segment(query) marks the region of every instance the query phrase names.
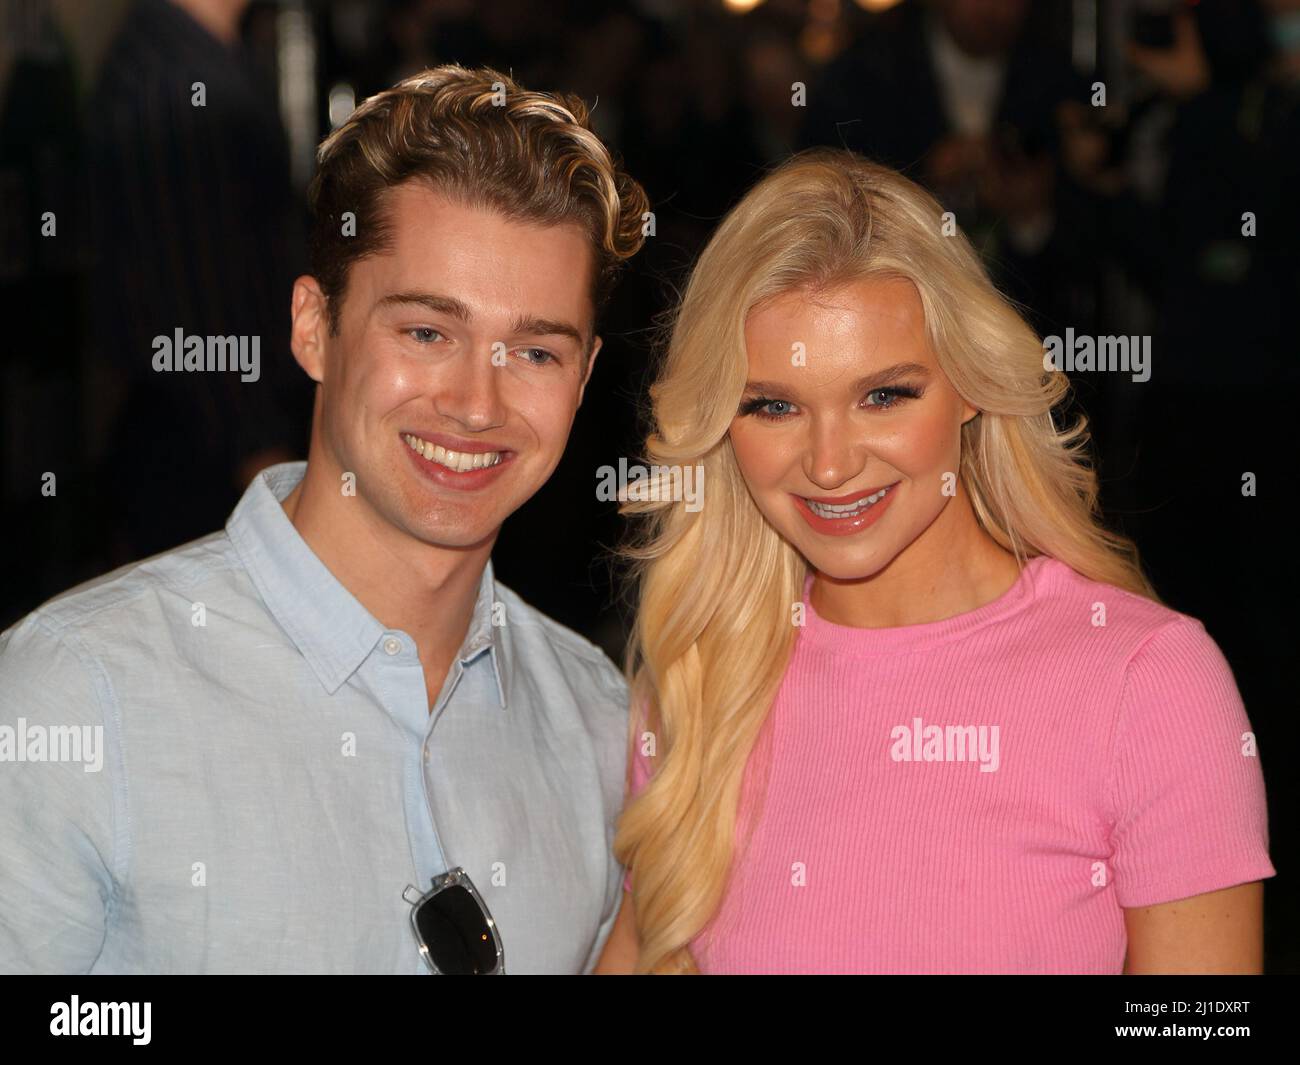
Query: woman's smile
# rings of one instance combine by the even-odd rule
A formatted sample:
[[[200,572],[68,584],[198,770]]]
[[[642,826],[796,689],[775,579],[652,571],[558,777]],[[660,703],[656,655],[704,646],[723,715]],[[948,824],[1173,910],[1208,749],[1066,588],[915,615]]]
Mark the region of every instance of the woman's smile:
[[[879,488],[869,489],[833,500],[829,497],[808,497],[792,494],[797,509],[815,532],[836,536],[853,535],[869,527],[879,520],[894,497],[899,481]]]

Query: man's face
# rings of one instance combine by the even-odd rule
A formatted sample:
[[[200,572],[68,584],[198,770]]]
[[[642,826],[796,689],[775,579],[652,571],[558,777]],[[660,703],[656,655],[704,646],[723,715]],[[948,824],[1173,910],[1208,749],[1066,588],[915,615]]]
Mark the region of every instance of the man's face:
[[[1027,12],[1027,0],[941,0],[939,10],[947,31],[967,55],[978,57],[997,55],[1009,49],[1018,37]]]
[[[481,544],[549,478],[560,458],[601,341],[586,345],[594,327],[589,285],[593,258],[586,236],[577,225],[542,226],[510,220],[493,211],[463,206],[418,180],[391,189],[386,204],[393,237],[391,250],[351,264],[337,336],[329,336],[322,317],[313,330],[320,354],[295,349],[295,354],[322,387],[318,407],[320,445],[341,473],[356,473],[356,496],[383,520],[427,544],[456,548]]]

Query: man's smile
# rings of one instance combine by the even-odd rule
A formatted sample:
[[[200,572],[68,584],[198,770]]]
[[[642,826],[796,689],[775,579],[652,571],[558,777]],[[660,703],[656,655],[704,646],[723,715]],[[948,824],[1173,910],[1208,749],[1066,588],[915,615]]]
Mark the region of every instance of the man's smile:
[[[464,440],[438,433],[419,434],[404,432],[400,435],[413,461],[420,472],[440,486],[469,490],[483,488],[495,481],[505,466],[513,459],[515,452],[502,448],[493,447],[489,443]]]

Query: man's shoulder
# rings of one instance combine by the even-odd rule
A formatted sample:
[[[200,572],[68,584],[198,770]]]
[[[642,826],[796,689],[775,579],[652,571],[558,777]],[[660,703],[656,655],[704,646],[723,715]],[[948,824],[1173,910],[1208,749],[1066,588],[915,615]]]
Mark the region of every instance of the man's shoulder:
[[[555,658],[570,677],[575,669],[607,692],[625,709],[627,687],[622,673],[602,648],[572,629],[553,619],[530,604],[511,588],[496,579],[495,586],[497,598],[504,608],[503,620],[520,642],[519,650],[525,654],[548,653]]]
[[[150,617],[161,618],[172,607],[183,607],[187,612],[211,586],[211,581],[242,567],[225,532],[219,531],[164,552],[120,566],[111,571],[85,581],[50,598],[12,626],[9,632],[21,631],[34,638],[38,633],[57,641],[93,632],[97,637],[112,638],[114,633],[126,634],[134,626],[146,624]]]

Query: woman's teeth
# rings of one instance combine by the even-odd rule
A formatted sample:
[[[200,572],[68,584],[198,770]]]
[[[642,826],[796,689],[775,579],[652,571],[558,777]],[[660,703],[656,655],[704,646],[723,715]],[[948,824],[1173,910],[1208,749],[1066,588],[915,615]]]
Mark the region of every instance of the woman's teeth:
[[[467,472],[474,469],[484,468],[496,465],[502,460],[502,452],[460,453],[449,450],[406,433],[403,438],[410,448],[426,458],[457,472]]]
[[[806,498],[803,500],[811,511],[818,516],[827,519],[840,519],[852,517],[861,513],[882,499],[893,486],[891,485],[872,495],[850,504],[835,505],[818,503]]]

